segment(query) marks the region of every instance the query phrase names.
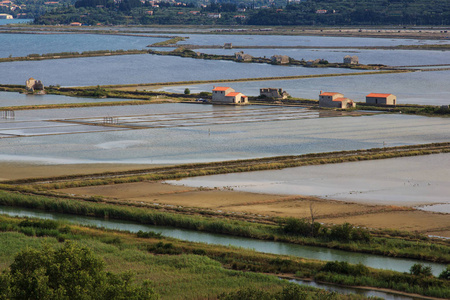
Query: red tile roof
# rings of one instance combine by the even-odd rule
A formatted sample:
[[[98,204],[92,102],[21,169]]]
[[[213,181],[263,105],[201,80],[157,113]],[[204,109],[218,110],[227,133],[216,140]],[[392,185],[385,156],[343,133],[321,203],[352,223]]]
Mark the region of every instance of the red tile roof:
[[[216,87],[212,90],[215,91],[225,91],[231,87]]]
[[[232,92],[225,95],[225,96],[229,97],[228,96],[234,97],[238,95],[239,94],[241,93],[238,92]]]
[[[381,98],[385,98],[393,94],[374,93],[371,93],[366,96],[367,97],[372,97]]]

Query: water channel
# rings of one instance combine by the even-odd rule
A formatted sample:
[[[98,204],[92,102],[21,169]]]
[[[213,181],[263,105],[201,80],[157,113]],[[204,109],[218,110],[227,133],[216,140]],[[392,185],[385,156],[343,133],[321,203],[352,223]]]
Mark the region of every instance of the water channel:
[[[11,207],[0,206],[0,213],[13,216],[28,217],[32,217],[57,220],[62,220],[83,225],[87,225],[134,232],[141,230],[158,232],[165,236],[187,241],[238,247],[252,249],[259,252],[276,254],[281,255],[290,255],[310,259],[314,259],[326,261],[346,261],[353,264],[361,263],[372,268],[393,270],[400,272],[408,272],[413,264],[418,263],[431,267],[434,275],[438,275],[445,269],[445,265],[436,263],[422,262],[417,260],[393,258],[361,253],[355,253],[332,249],[317,247],[299,245],[269,241],[258,240],[246,238],[195,231],[170,227],[146,225],[117,220],[107,220],[82,216],[78,216]]]

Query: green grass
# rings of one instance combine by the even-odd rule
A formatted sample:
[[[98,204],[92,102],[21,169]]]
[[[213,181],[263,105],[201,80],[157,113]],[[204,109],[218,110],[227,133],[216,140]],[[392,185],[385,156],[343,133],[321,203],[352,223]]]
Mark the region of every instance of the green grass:
[[[337,270],[333,273],[326,266],[332,264],[299,258],[259,253],[245,249],[181,241],[171,238],[139,238],[136,234],[71,225],[59,222],[55,222],[59,237],[44,235],[28,235],[18,232],[20,225],[36,228],[50,225],[41,220],[29,220],[0,216],[0,223],[6,225],[0,231],[0,271],[6,269],[12,262],[16,253],[27,247],[42,248],[44,243],[51,246],[56,246],[63,241],[75,241],[82,246],[86,246],[105,261],[107,271],[118,273],[132,270],[138,282],[149,279],[153,282],[152,286],[163,299],[179,299],[181,294],[184,299],[214,298],[218,295],[252,287],[273,293],[278,292],[289,284],[285,281],[280,281],[274,276],[263,275],[259,273],[288,273],[303,277],[308,277],[327,282],[333,282],[346,285],[362,285],[387,288],[445,298],[450,295],[450,282],[432,277],[421,277],[390,271],[375,270],[359,266],[341,264],[352,272]],[[158,245],[174,251],[164,254],[157,251]],[[302,289],[313,296],[318,291],[309,287]],[[358,299],[344,296],[335,299]]]
[[[378,237],[375,231],[369,242],[359,241],[344,242],[329,239],[325,236],[317,238],[285,233],[276,225],[263,224],[229,219],[222,219],[204,216],[188,215],[164,212],[155,209],[126,206],[115,204],[96,203],[69,199],[53,198],[42,196],[25,195],[13,192],[0,191],[0,205],[11,206],[17,206],[47,211],[120,220],[126,220],[144,224],[164,226],[170,226],[186,229],[266,240],[275,240],[285,242],[340,249],[348,251],[378,254],[387,256],[411,258],[446,263],[450,263],[450,247],[449,242],[443,241],[439,244],[430,240],[422,235],[416,238],[410,237],[410,240],[404,240],[405,237],[397,238]]]

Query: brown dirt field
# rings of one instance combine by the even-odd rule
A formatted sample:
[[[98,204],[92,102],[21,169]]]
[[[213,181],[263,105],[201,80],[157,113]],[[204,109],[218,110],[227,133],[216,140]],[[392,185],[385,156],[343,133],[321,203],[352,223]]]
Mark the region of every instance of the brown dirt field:
[[[368,205],[310,197],[274,195],[221,190],[199,189],[181,186],[176,186],[155,182],[141,182],[104,186],[98,186],[57,190],[60,192],[86,196],[102,196],[114,201],[123,201],[140,204],[154,204],[192,208],[205,209],[225,213],[233,213],[257,216],[269,216],[309,218],[311,206],[318,222],[337,224],[348,222],[352,224],[369,228],[383,228],[413,231],[417,231],[427,234],[450,237],[450,217],[446,215],[414,210],[407,207],[376,205]]]
[[[44,165],[21,163],[0,163],[0,181],[21,179],[28,178],[36,178],[60,176],[66,175],[89,174],[107,172],[112,172],[152,168],[153,167],[158,167],[158,165],[144,165],[122,164],[80,164],[48,165]]]

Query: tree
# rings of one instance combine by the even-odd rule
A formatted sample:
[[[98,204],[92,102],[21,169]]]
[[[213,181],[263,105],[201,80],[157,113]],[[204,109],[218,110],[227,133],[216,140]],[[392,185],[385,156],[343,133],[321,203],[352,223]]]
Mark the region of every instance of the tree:
[[[106,299],[157,299],[157,296],[146,282],[141,286],[135,286],[131,284],[132,274],[115,275],[104,271],[104,264],[102,260],[94,256],[89,249],[68,242],[58,249],[54,249],[47,245],[42,250],[26,249],[17,255],[9,270],[0,276],[0,282],[2,286],[0,290],[0,299],[59,299],[63,300],[76,299]]]
[[[187,88],[184,90],[184,94],[187,95],[191,94],[190,93],[190,89],[188,88]]]

